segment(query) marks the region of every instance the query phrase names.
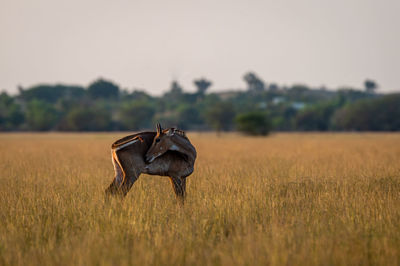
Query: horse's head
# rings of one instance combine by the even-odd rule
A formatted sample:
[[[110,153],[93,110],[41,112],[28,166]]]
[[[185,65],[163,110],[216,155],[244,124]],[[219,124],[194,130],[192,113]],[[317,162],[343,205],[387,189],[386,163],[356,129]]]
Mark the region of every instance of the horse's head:
[[[162,155],[169,150],[172,151],[177,151],[179,152],[185,150],[185,145],[187,145],[188,141],[184,132],[180,130],[174,128],[170,128],[165,130],[162,129],[160,124],[157,122],[157,133],[150,148],[149,149],[146,154],[146,161],[150,163],[154,161],[158,157]]]

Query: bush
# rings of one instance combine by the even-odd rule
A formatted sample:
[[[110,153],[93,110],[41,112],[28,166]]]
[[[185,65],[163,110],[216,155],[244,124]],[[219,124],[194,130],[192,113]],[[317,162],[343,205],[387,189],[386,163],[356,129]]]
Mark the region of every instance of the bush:
[[[296,114],[294,121],[294,125],[297,130],[308,131],[326,131],[330,129],[331,123],[330,125],[331,118],[337,107],[336,102],[328,102],[324,103],[316,104],[313,106],[305,109]]]
[[[400,130],[400,94],[391,94],[380,98],[360,100],[351,105],[348,105],[337,111],[334,115],[333,122],[335,129],[342,130],[369,131],[396,131]]]
[[[110,130],[112,123],[111,118],[111,114],[106,110],[102,108],[95,108],[91,109],[89,108],[79,107],[74,109],[73,109],[67,114],[65,119],[66,121],[66,130],[79,131],[101,131]]]
[[[152,128],[152,120],[155,113],[155,108],[149,103],[145,101],[135,101],[131,102],[125,103],[122,107],[120,111],[121,118],[121,122],[125,129],[130,130],[137,130],[145,128]]]
[[[207,124],[213,128],[219,133],[221,130],[225,131],[229,130],[232,123],[233,119],[235,116],[235,109],[232,103],[228,102],[218,102],[212,105],[213,106],[208,107],[205,113],[205,117]]]
[[[251,112],[238,115],[235,120],[237,129],[241,132],[242,132],[249,135],[268,135],[271,130],[272,126],[270,125],[272,124],[270,119],[267,113],[266,112],[254,111],[256,112]]]
[[[0,96],[0,130],[11,130],[19,128],[20,125],[24,122],[24,118],[25,118],[20,106],[15,101],[12,97],[5,93],[1,93]]]
[[[41,131],[49,130],[53,129],[59,117],[59,115],[55,108],[50,104],[46,102],[39,100],[32,100],[27,107],[26,119],[30,130]]]
[[[88,88],[88,93],[93,99],[102,98],[107,98],[105,99],[113,98],[117,98],[119,94],[119,87],[111,82],[101,79],[99,79],[90,84]]]

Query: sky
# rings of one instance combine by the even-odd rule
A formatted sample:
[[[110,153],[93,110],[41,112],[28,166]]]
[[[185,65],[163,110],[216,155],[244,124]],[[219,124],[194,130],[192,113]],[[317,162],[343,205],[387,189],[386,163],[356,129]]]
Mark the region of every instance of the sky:
[[[244,88],[243,74],[252,70],[267,83],[275,83],[287,86],[298,84],[335,89],[347,86],[361,88],[365,79],[376,80],[382,92],[400,91],[400,0],[294,0],[268,1],[204,0],[200,1],[180,0],[113,0],[71,0],[67,1],[51,0],[0,0],[0,89],[15,94],[19,85],[25,88],[39,84],[76,84],[86,86],[100,77],[110,80],[127,89],[144,89],[155,96],[168,90],[172,80],[178,80],[187,91],[194,91],[193,80],[204,77],[214,82],[211,91]]]

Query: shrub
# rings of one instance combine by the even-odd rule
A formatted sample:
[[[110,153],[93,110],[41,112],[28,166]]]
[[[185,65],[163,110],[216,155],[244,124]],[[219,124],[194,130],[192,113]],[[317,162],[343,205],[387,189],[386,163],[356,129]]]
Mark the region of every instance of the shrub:
[[[255,112],[250,112],[238,115],[235,120],[237,129],[241,132],[242,132],[249,135],[268,135],[271,130],[272,126],[270,125],[272,124],[270,119],[267,113],[266,112],[254,111]]]

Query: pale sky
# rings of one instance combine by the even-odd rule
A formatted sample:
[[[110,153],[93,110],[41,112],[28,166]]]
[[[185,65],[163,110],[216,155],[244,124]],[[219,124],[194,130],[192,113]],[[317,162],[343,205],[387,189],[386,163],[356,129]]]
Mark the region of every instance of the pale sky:
[[[283,85],[299,83],[315,87],[324,86],[334,89],[345,85],[361,87],[366,78],[376,80],[384,92],[400,91],[400,0],[308,0],[275,0],[267,1],[203,0],[199,1],[179,0],[116,0],[112,1],[98,0],[0,0],[0,89],[15,93],[18,85],[27,87],[41,83],[57,83],[87,85],[99,77],[112,80],[123,88],[142,88],[153,94],[159,94],[168,89],[171,80],[177,79],[188,92],[194,90],[192,82],[194,78],[205,77],[213,81],[213,91],[246,87],[242,78],[247,71],[254,71],[267,83],[273,82]]]

